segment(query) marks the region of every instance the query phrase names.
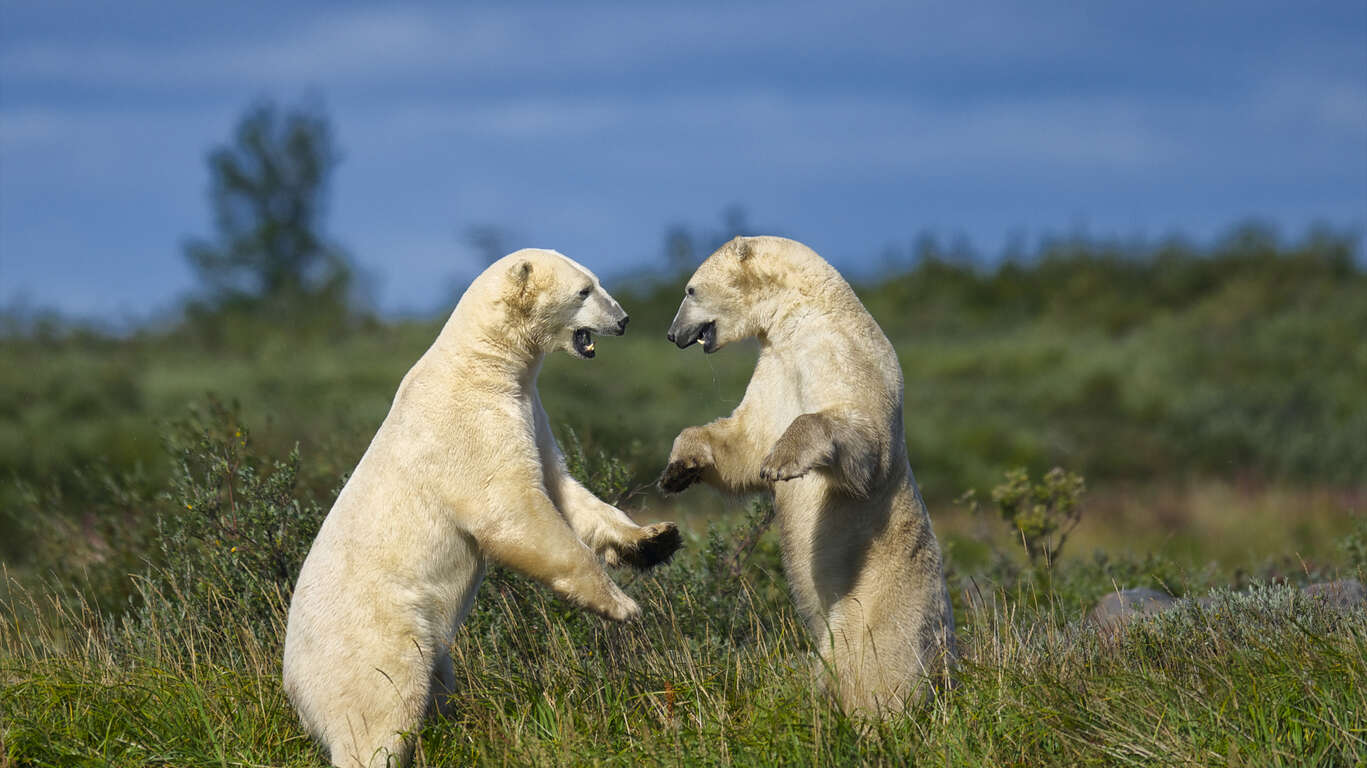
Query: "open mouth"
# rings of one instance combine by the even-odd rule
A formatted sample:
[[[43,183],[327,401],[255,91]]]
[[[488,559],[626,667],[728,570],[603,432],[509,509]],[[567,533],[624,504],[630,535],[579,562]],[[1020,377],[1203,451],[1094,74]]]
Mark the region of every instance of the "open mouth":
[[[716,326],[715,322],[708,322],[703,325],[700,331],[698,339],[701,343],[705,353],[710,353],[716,350]]]
[[[705,352],[711,353],[716,347],[716,326],[715,321],[708,321],[676,334],[672,330],[668,338],[672,341],[681,349],[686,348],[697,342],[701,342]]]
[[[593,358],[595,355],[595,345],[590,331],[586,328],[579,328],[573,332],[572,344],[575,351],[584,358]]]

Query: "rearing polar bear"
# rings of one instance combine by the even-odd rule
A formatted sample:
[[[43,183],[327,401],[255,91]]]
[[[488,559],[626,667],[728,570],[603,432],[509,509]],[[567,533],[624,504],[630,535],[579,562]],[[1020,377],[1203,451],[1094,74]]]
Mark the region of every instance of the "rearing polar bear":
[[[597,560],[646,568],[669,558],[682,541],[672,522],[639,527],[622,512],[596,498],[569,475],[535,387],[544,355],[559,348],[580,359],[595,356],[592,334],[624,334],[628,316],[589,270],[554,251],[526,249],[501,258],[473,281],[432,346],[404,377],[388,415],[324,521],[301,570],[289,612],[283,663],[284,688],[308,730],[328,748],[335,766],[367,766],[409,761],[417,727],[430,704],[441,705],[455,683],[449,643],[470,609],[489,559],[540,580],[560,595],[618,622],[639,616],[640,607],[612,582]]]
[[[774,237],[734,238],[706,259],[691,278],[667,337],[682,349],[698,341],[709,354],[733,341],[756,337],[761,352],[742,401],[730,416],[680,432],[658,485],[667,492],[678,492],[699,480],[734,494],[773,488],[785,571],[798,608],[818,641],[821,656],[834,674],[837,698],[847,710],[884,715],[900,711],[923,692],[922,683],[943,681],[954,652],[953,619],[938,545],[907,459],[903,423],[903,376],[893,347],[845,280],[814,251],[795,241]]]

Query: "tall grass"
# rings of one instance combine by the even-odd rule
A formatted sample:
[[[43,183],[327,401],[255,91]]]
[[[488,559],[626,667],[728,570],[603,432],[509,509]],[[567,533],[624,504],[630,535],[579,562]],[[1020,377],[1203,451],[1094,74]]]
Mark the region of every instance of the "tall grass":
[[[1281,586],[1224,594],[1209,609],[1190,603],[1108,639],[1056,604],[1017,604],[1003,591],[996,612],[961,613],[963,656],[955,687],[923,706],[879,724],[849,718],[821,693],[810,643],[783,600],[754,587],[774,575],[751,567],[736,584],[711,583],[696,540],[681,561],[627,586],[646,611],[638,625],[615,626],[587,617],[506,573],[492,578],[452,649],[460,680],[452,715],[423,725],[418,762],[427,765],[1021,765],[1354,765],[1367,758],[1367,613],[1337,614]],[[9,764],[31,766],[108,765],[318,765],[323,753],[305,738],[279,688],[280,612],[266,637],[234,620],[230,603],[212,624],[193,614],[150,621],[110,621],[76,603],[59,602],[56,623],[21,626],[11,605],[0,628],[0,753]]]
[[[746,513],[692,532],[676,560],[649,573],[618,572],[618,579],[645,610],[640,622],[612,625],[569,605],[524,577],[495,567],[452,646],[459,680],[451,714],[423,725],[418,760],[424,765],[1208,765],[1350,765],[1367,758],[1367,611],[1336,613],[1285,585],[1222,593],[1205,607],[1194,602],[1111,635],[1080,620],[1088,604],[1116,586],[1164,586],[1178,593],[1202,593],[1219,575],[1188,572],[1162,557],[1066,558],[1043,570],[999,553],[974,569],[950,553],[949,566],[963,653],[954,687],[884,723],[848,717],[822,692],[825,673],[788,597],[768,505],[755,501]],[[259,453],[233,411],[220,407],[188,422],[167,438],[182,460],[161,505],[146,559],[123,606],[101,607],[69,579],[36,591],[11,583],[0,616],[0,766],[95,765],[318,765],[324,756],[301,730],[281,690],[279,668],[288,590],[321,514],[298,452],[281,461]],[[631,494],[622,462],[565,439],[574,473],[596,492],[618,499]],[[1344,540],[1351,567],[1359,567],[1360,532]]]

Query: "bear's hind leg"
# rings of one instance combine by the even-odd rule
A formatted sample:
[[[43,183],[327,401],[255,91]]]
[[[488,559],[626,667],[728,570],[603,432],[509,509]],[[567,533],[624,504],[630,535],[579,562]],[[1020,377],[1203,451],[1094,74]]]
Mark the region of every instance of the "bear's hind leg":
[[[417,733],[394,732],[389,737],[381,739],[362,739],[349,736],[333,741],[329,746],[332,765],[338,768],[392,768],[396,766],[406,766],[410,764]]]
[[[334,765],[361,768],[408,765],[423,717],[432,701],[438,649],[420,648],[410,635],[406,643],[398,636],[387,639],[384,647],[371,648],[367,656],[375,665],[365,669],[332,670],[343,681],[340,687],[333,690],[334,698],[328,703],[329,715],[325,726],[331,759]]]
[[[334,723],[329,729],[328,748],[332,765],[341,768],[384,768],[409,765],[421,720],[404,717],[405,713],[397,711],[385,712],[373,711],[362,715],[354,715],[341,722]]]

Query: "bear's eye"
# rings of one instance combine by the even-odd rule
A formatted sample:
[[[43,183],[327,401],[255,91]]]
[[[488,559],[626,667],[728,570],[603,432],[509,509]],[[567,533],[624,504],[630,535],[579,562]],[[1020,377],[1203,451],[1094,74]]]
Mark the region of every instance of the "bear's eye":
[[[587,298],[591,292],[592,288],[589,286],[585,287],[578,292],[578,296],[581,298]]]
[[[694,296],[696,292],[694,286],[688,286],[686,289],[686,294],[690,296]]]

